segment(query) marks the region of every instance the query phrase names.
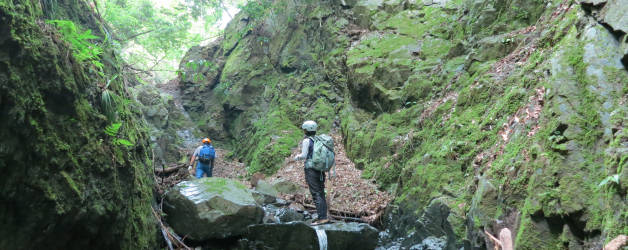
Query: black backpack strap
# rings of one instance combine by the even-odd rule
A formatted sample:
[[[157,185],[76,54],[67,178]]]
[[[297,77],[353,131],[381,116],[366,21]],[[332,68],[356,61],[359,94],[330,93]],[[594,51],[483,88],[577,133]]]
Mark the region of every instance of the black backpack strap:
[[[308,137],[309,140],[310,138],[310,145],[309,143],[306,159],[311,159],[313,154],[314,141],[312,137]]]

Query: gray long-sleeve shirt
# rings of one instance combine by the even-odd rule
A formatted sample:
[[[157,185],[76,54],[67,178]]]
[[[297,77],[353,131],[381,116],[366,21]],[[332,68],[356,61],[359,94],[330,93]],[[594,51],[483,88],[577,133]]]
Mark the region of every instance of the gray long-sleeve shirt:
[[[306,159],[308,152],[308,151],[310,144],[311,141],[309,137],[307,138],[305,138],[302,142],[301,154],[297,155],[295,158],[295,160],[301,160]]]

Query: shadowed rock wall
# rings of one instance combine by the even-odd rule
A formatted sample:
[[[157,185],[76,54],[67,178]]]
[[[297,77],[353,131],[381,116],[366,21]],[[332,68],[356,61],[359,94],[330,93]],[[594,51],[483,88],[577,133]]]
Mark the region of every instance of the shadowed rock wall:
[[[118,249],[137,249],[152,248],[156,242],[156,225],[151,210],[152,171],[150,149],[144,123],[139,118],[140,114],[131,107],[135,104],[124,89],[123,77],[110,80],[120,73],[117,57],[105,46],[105,29],[94,15],[90,7],[82,1],[22,1],[0,1],[0,173],[0,249],[84,249],[89,248]],[[65,41],[54,25],[44,22],[50,19],[73,20],[82,31],[88,29],[101,38],[91,41],[106,48],[101,57],[104,75],[97,74],[98,68],[89,61],[78,62],[70,49],[71,44]],[[116,104],[112,120],[106,119],[101,100],[102,88],[108,80],[113,81],[108,87]],[[105,128],[115,122],[122,123],[117,132],[111,135],[105,134]],[[115,139],[126,139],[133,146],[125,146]]]

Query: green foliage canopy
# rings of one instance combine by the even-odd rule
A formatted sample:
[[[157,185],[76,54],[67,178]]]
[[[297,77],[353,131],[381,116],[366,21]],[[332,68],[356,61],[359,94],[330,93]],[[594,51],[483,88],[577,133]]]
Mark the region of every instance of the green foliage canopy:
[[[222,17],[225,12],[229,14],[228,7],[244,3],[247,0],[238,0],[227,2],[216,0],[178,0],[168,1],[146,0],[93,0],[98,12],[112,27],[113,38],[125,56],[126,61],[135,68],[149,72],[166,72],[173,73],[178,66],[178,62],[183,56],[189,47],[193,46],[217,36],[221,31],[216,28],[211,29]]]

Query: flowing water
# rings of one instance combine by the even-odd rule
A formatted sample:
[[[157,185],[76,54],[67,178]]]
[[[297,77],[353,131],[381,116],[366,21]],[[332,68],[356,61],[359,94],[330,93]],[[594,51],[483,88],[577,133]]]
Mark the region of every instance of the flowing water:
[[[317,228],[316,229],[315,228],[318,239],[320,248],[320,250],[327,250],[327,236],[325,230]]]

